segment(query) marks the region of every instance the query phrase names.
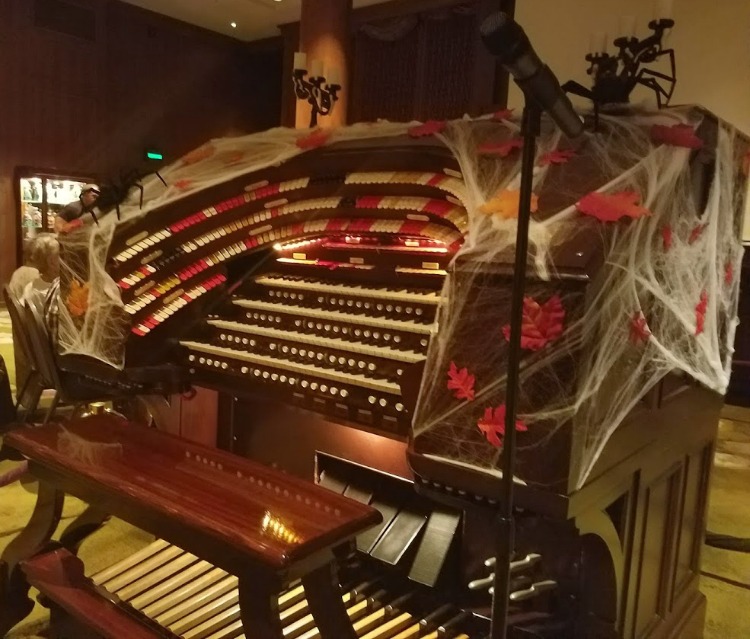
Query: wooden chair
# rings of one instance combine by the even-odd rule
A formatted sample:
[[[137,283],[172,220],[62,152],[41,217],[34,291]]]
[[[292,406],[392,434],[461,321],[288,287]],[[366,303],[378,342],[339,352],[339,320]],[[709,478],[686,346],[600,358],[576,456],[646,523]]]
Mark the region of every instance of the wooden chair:
[[[28,373],[23,381],[17,378],[18,388],[16,396],[16,413],[14,421],[24,423],[32,420],[37,409],[43,392],[46,388],[34,357],[29,330],[25,316],[24,304],[14,296],[6,284],[3,288],[3,295],[11,320],[13,330],[14,348],[19,350],[22,354],[29,367]]]

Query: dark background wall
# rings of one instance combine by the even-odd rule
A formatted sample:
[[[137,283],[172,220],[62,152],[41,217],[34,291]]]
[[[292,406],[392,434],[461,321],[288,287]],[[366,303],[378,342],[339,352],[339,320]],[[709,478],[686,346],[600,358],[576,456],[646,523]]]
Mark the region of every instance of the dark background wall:
[[[31,167],[104,180],[126,169],[142,167],[145,146],[155,146],[164,152],[168,162],[212,137],[263,130],[280,124],[293,125],[295,106],[291,79],[292,55],[299,45],[299,23],[283,26],[280,37],[250,45],[113,0],[0,0],[0,283],[6,282],[17,264],[17,207],[14,176],[17,167]],[[513,12],[513,0],[395,0],[352,12],[349,122],[382,118],[403,120],[457,117],[466,112],[477,114],[506,103],[507,78],[481,46],[477,32],[483,15],[500,8]]]
[[[113,0],[0,0],[0,283],[7,281],[16,265],[17,208],[13,178],[16,167],[27,166],[106,178],[124,168],[134,168],[141,163],[145,145],[155,145],[172,159],[212,137],[264,129],[279,123],[281,68],[280,44],[249,45]]]

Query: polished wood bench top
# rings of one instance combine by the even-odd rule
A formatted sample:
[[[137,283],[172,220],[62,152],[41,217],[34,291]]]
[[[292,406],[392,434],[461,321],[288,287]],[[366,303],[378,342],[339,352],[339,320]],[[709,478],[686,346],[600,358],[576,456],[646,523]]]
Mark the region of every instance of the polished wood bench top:
[[[231,572],[262,568],[280,574],[301,574],[330,559],[332,549],[381,521],[381,515],[375,509],[264,465],[196,444],[110,416],[94,416],[61,424],[16,429],[6,437],[5,444],[18,450],[29,459],[31,472],[55,486],[174,543]]]

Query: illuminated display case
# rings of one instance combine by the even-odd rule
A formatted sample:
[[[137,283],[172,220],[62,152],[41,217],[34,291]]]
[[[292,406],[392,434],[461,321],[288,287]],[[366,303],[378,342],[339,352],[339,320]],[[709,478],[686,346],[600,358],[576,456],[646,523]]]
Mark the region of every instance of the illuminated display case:
[[[17,233],[18,251],[18,261],[22,264],[28,243],[41,233],[53,233],[56,213],[66,205],[78,199],[83,185],[95,181],[92,177],[67,175],[52,171],[38,170],[27,168],[19,168],[16,172],[16,197],[18,204]]]

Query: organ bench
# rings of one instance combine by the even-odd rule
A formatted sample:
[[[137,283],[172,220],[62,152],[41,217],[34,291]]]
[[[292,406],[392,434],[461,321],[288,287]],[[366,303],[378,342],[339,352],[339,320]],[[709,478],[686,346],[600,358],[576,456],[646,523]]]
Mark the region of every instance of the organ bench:
[[[355,536],[380,522],[381,516],[375,509],[270,468],[215,450],[206,448],[109,416],[97,416],[61,425],[55,424],[40,428],[15,430],[5,443],[28,457],[32,474],[61,493],[71,494],[110,512],[179,547],[184,552],[183,563],[200,558],[237,577],[238,615],[243,626],[259,638],[283,637],[278,608],[279,595],[293,581],[301,582],[313,618],[324,637],[354,637],[339,590],[334,555],[345,552]],[[31,585],[73,617],[91,624],[104,637],[148,637],[160,635],[143,630],[131,635],[129,629],[135,621],[117,608],[83,574],[81,562],[63,547],[31,557],[15,557],[21,564],[9,566],[11,571],[22,570]],[[60,517],[60,508],[47,509],[46,540],[39,538],[36,545],[46,542]],[[12,600],[26,595],[19,579],[12,581],[21,590],[7,593]]]

